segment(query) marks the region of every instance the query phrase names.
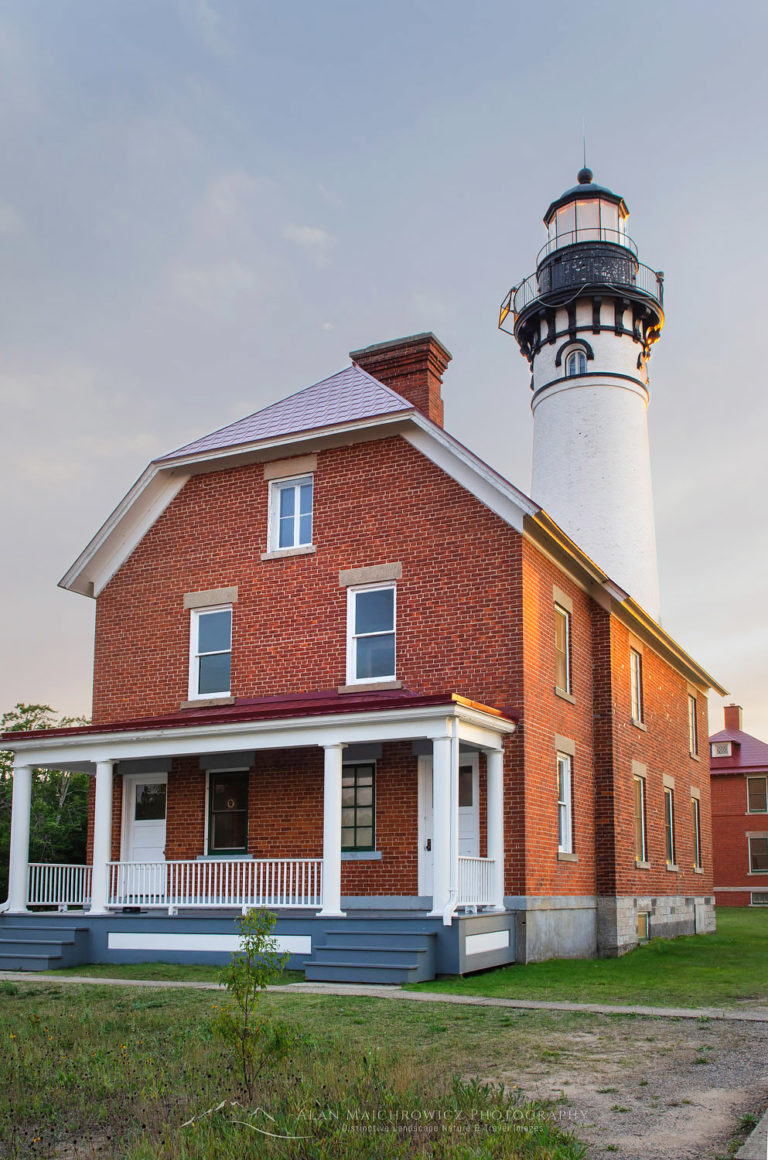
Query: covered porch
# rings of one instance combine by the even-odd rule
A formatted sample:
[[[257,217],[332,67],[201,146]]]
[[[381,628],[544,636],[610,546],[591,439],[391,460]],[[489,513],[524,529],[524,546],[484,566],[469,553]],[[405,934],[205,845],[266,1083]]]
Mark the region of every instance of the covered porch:
[[[288,921],[310,920],[316,932],[362,916],[361,938],[397,915],[449,928],[462,916],[504,915],[503,741],[516,728],[509,716],[454,695],[422,696],[400,692],[262,699],[177,713],[167,717],[14,736],[6,744],[15,751],[9,894],[4,922],[45,909],[48,922],[74,921],[78,914],[125,924],[139,915],[167,921],[196,920],[200,948],[214,945],[202,935],[206,920],[225,920],[250,907],[267,907],[278,912],[277,935]],[[94,777],[92,856],[87,865],[69,866],[28,863],[32,768],[83,769]],[[194,933],[185,931],[184,946],[194,953]],[[248,818],[243,839],[237,814]]]

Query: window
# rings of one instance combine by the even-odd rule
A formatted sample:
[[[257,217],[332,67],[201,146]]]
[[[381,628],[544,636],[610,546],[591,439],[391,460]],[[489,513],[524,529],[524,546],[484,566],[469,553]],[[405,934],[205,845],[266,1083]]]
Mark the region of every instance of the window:
[[[270,523],[269,546],[271,551],[310,546],[312,542],[313,504],[313,479],[311,475],[295,478],[272,481],[270,495]]]
[[[698,870],[702,869],[701,839],[701,831],[700,802],[698,798],[692,796],[691,801],[692,817],[693,861],[693,867]]]
[[[134,821],[164,820],[166,816],[166,782],[160,783],[136,784],[135,791]]]
[[[669,868],[675,867],[675,823],[674,800],[674,793],[673,789],[669,787],[664,787],[664,814],[665,836],[666,863]]]
[[[571,377],[586,374],[587,364],[586,352],[580,348],[570,352],[566,357],[565,362],[565,373],[567,377]]]
[[[750,873],[768,873],[768,835],[766,836],[753,836],[748,838],[749,846],[749,851]]]
[[[558,690],[570,694],[571,690],[570,671],[570,613],[559,604],[555,604],[555,685]]]
[[[751,892],[751,905],[756,906],[758,905],[763,906],[768,906],[768,893],[764,892]]]
[[[634,810],[635,832],[635,858],[637,863],[647,863],[646,800],[646,787],[645,778],[637,775],[634,778]]]
[[[688,698],[689,718],[689,751],[692,756],[698,756],[698,737],[697,714],[697,699],[695,695],[689,694]]]
[[[762,777],[747,777],[747,789],[748,813],[763,813],[768,812],[768,778],[764,776]]]
[[[713,758],[732,756],[732,745],[730,741],[720,741],[718,742],[712,742],[710,746],[710,753]]]
[[[232,608],[218,608],[193,610],[191,614],[191,635],[189,695],[190,699],[214,696],[229,696],[230,690],[232,624]]]
[[[630,654],[631,706],[632,718],[635,723],[641,724],[644,720],[643,685],[642,654],[637,650],[631,647]]]
[[[348,621],[347,676],[349,684],[372,681],[381,681],[395,679],[395,632],[396,592],[393,584],[348,590]]]
[[[209,853],[244,853],[247,849],[248,810],[248,774],[244,772],[222,772],[210,774],[209,789]]]
[[[562,853],[573,853],[572,798],[572,758],[569,754],[557,753],[558,825],[558,851]]]
[[[375,820],[375,765],[371,763],[343,765],[342,778],[342,833],[341,842],[343,851],[374,850]]]

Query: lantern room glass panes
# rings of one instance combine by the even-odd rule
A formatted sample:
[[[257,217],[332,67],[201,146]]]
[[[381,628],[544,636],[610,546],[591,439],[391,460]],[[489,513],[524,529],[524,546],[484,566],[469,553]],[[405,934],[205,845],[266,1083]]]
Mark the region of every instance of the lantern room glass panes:
[[[350,641],[351,661],[350,681],[380,680],[393,678],[395,674],[395,590],[394,585],[372,589],[351,590],[349,596],[350,601],[351,637]]]
[[[244,852],[247,847],[248,774],[243,772],[211,773],[210,780],[209,852]]]
[[[230,689],[231,669],[232,608],[192,612],[192,671],[190,695],[194,697],[229,695]]]
[[[349,851],[374,849],[375,817],[375,767],[373,763],[362,763],[352,765],[344,764],[342,775],[342,849]]]
[[[578,241],[595,241],[600,240],[600,203],[595,198],[590,200],[578,201],[576,205],[578,232]]]
[[[548,225],[548,235],[547,252],[576,243],[601,241],[635,248],[626,233],[626,215],[622,214],[619,205],[604,198],[592,197],[572,201],[558,208]]]

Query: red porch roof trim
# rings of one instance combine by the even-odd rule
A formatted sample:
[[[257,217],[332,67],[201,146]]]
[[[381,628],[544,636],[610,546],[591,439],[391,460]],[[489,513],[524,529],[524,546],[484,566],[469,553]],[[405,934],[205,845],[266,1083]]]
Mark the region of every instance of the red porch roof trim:
[[[170,729],[197,726],[211,726],[271,720],[293,719],[316,716],[411,709],[458,705],[515,724],[519,719],[519,711],[511,708],[502,709],[485,705],[454,693],[421,694],[406,690],[341,694],[333,690],[289,696],[276,696],[257,698],[237,698],[234,704],[225,706],[202,706],[169,714],[55,729],[7,732],[0,735],[0,743],[10,743],[24,741]]]

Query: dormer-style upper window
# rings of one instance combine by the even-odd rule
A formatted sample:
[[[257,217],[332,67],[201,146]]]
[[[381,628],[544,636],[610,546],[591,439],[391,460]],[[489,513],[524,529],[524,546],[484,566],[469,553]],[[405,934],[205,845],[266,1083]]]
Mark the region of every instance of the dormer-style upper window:
[[[294,478],[275,480],[271,482],[270,509],[270,529],[269,546],[271,551],[311,546],[312,542],[313,498],[313,480],[312,475]]]
[[[565,373],[567,377],[572,377],[585,374],[587,369],[587,358],[585,350],[582,348],[573,349],[566,357],[565,362]]]

